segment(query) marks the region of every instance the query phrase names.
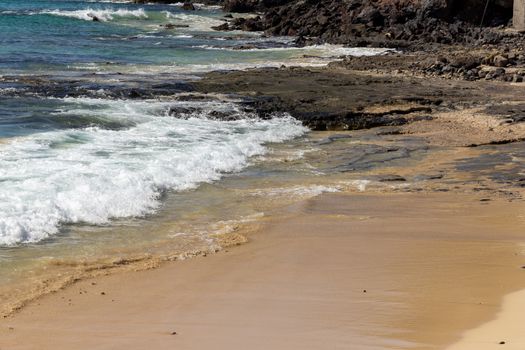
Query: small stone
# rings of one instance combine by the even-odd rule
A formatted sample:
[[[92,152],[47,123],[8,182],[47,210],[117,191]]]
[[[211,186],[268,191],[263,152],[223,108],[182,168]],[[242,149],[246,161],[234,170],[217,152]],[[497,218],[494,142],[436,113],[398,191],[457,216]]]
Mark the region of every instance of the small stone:
[[[175,331],[171,332],[171,335],[177,335],[177,333],[178,332]]]
[[[106,293],[104,292],[99,293],[102,295],[106,295]]]
[[[513,77],[512,81],[516,83],[523,82],[523,76],[518,74],[514,74]]]
[[[366,288],[364,291],[363,289],[363,293],[367,293],[367,292]]]
[[[507,343],[505,341],[501,341],[500,340],[499,345],[503,345]]]

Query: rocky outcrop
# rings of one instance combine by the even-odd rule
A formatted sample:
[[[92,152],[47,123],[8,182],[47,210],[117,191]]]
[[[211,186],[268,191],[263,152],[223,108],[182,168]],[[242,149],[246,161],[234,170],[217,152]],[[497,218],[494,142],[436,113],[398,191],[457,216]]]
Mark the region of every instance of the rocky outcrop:
[[[372,37],[383,38],[387,40],[406,40],[410,41],[419,40],[442,43],[465,42],[477,40],[484,32],[478,28],[483,13],[485,1],[471,0],[376,0],[369,1],[359,0],[350,0],[346,1],[336,0],[321,1],[301,0],[287,5],[268,10],[264,18],[264,22],[268,33],[274,35],[295,35],[303,37],[314,37],[321,41],[342,43],[355,42],[362,38],[366,40]],[[507,7],[499,6],[490,1],[492,7],[483,22],[487,24],[499,24],[507,22],[511,14]],[[477,23],[478,27],[469,23]]]
[[[262,11],[263,15],[259,18],[250,20],[249,26],[237,19],[217,29],[265,30],[269,35],[288,36],[299,36],[299,43],[306,44],[325,42],[355,45],[365,45],[400,46],[399,42],[412,42],[417,41],[448,44],[453,43],[492,43],[501,39],[493,31],[480,28],[481,21],[486,26],[505,24],[510,20],[512,13],[512,0],[489,0],[489,6],[485,12],[486,0],[306,0],[224,0],[223,4],[225,11],[244,12]]]

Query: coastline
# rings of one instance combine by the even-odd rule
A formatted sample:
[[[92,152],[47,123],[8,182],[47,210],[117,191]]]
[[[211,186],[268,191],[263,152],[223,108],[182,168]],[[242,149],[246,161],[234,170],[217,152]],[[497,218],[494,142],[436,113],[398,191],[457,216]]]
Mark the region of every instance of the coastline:
[[[293,332],[296,346],[318,348],[334,339],[341,339],[342,347],[359,343],[361,348],[442,348],[460,339],[463,332],[491,319],[499,310],[503,295],[525,287],[519,280],[521,250],[516,248],[521,241],[516,220],[522,207],[521,190],[491,179],[491,173],[482,175],[487,183],[483,185],[478,173],[469,173],[469,167],[476,169],[485,162],[480,158],[462,172],[457,169],[462,160],[504,152],[469,146],[495,143],[510,144],[523,136],[522,124],[502,123],[502,116],[490,114],[478,100],[483,94],[492,93],[493,103],[502,106],[520,103],[520,88],[493,82],[472,84],[434,79],[392,77],[388,75],[359,73],[329,68],[302,68],[264,69],[224,73],[211,73],[198,85],[200,92],[214,93],[213,86],[229,79],[232,83],[227,89],[242,96],[257,96],[263,101],[273,95],[286,102],[300,96],[302,102],[290,112],[319,107],[327,96],[332,97],[322,120],[348,112],[348,105],[354,107],[364,133],[348,132],[342,139],[348,141],[337,146],[341,131],[328,132],[319,142],[332,142],[337,151],[328,153],[344,162],[349,145],[361,138],[363,143],[387,144],[397,138],[401,145],[422,141],[424,154],[415,164],[394,162],[385,169],[358,170],[384,186],[361,194],[359,189],[351,193],[327,194],[293,205],[278,215],[263,218],[258,233],[248,235],[249,244],[214,254],[197,252],[198,258],[174,263],[152,259],[141,268],[132,261],[113,264],[121,273],[109,275],[104,266],[92,270],[98,276],[93,279],[77,278],[55,288],[58,292],[36,299],[0,323],[0,347],[15,349],[31,348],[36,343],[62,348],[110,348],[151,346],[168,347],[179,341],[167,328],[177,327],[177,312],[191,310],[184,322],[189,336],[180,346],[189,349],[220,343],[227,347],[242,344],[270,344],[278,348],[290,343],[283,331]],[[238,291],[240,300],[263,300],[290,277],[290,270],[265,260],[276,255],[292,259],[297,254],[306,256],[291,277],[303,277],[316,270],[317,294],[298,300],[294,310],[305,312],[281,325],[269,311],[285,309],[282,300],[272,300],[246,315],[246,303],[238,305],[223,293]],[[349,269],[326,281],[324,274],[334,268],[333,261],[317,267],[320,257],[330,256],[340,248],[338,262]],[[297,233],[282,228],[305,223],[326,225],[315,232],[308,231],[313,237],[300,243]],[[276,269],[278,279],[264,280],[247,292],[241,282]],[[244,332],[249,338],[237,335],[246,318],[266,310],[271,314]],[[200,329],[198,318],[220,317],[231,315],[230,320]],[[334,93],[345,82],[352,81],[357,92],[353,98],[345,99],[346,94]],[[342,241],[324,245],[322,234],[340,236],[342,227],[353,235],[337,237]],[[300,278],[289,285],[287,302],[292,302],[303,282]],[[437,91],[445,91],[445,107],[424,97]],[[313,99],[307,81],[322,82],[324,91]],[[506,233],[496,239],[487,228],[487,222],[496,227],[503,224]],[[406,190],[405,178],[414,180],[422,174],[429,179]],[[228,310],[218,308],[207,299],[218,296],[227,301]],[[266,82],[273,74],[290,80],[288,86]],[[213,334],[209,343],[196,341],[202,331]],[[222,271],[231,271],[233,280],[223,282],[218,277]],[[259,329],[266,329],[261,334],[276,334],[274,341],[260,339]],[[384,205],[384,198],[403,198],[391,207]],[[380,265],[387,273],[363,266],[363,262]],[[325,325],[311,321],[310,312],[316,312]],[[356,106],[355,102],[372,91],[371,98]],[[247,267],[254,255],[259,255],[258,265]],[[369,125],[378,115],[386,118],[377,125]],[[450,275],[461,288],[450,288]],[[180,288],[185,292],[171,296],[171,292]],[[496,163],[492,176],[502,171]],[[98,319],[109,319],[110,323],[97,324]],[[470,212],[471,208],[481,211],[478,217]],[[495,286],[484,286],[489,277]],[[349,319],[339,312],[346,307],[344,315],[356,315]],[[368,299],[376,288],[382,292]],[[248,81],[246,85],[238,84],[239,78]],[[199,289],[212,294],[194,294]],[[509,206],[515,209],[510,217],[507,210]],[[236,92],[236,86],[250,88]],[[290,248],[300,244],[303,251]],[[348,289],[350,294],[333,292]],[[323,308],[333,298],[328,311]],[[370,231],[380,238],[369,238]],[[328,84],[325,79],[338,76]],[[432,199],[442,207],[433,207]],[[395,91],[402,87],[404,96]],[[260,289],[262,294],[253,293],[253,289]],[[409,98],[416,91],[419,98]],[[359,251],[345,251],[359,246]],[[150,323],[144,331],[138,328]],[[388,250],[396,247],[396,255]],[[348,273],[356,278],[348,281]],[[425,236],[418,237],[421,228]],[[243,239],[227,243],[242,243]],[[62,317],[65,309],[69,318]]]
[[[462,331],[489,319],[498,311],[501,298],[510,291],[525,287],[520,280],[519,228],[510,218],[524,207],[518,202],[495,201],[488,204],[479,201],[479,196],[437,193],[433,194],[325,194],[288,207],[282,218],[269,219],[258,232],[249,236],[250,243],[219,253],[175,263],[168,263],[154,270],[125,273],[85,280],[54,294],[48,295],[0,323],[0,346],[10,349],[31,349],[37,344],[42,348],[69,349],[142,348],[146,347],[196,349],[212,345],[219,349],[243,346],[254,348],[346,348],[379,349],[414,348],[418,349],[441,348],[459,338]],[[496,240],[492,235],[495,230],[501,233]]]
[[[154,57],[154,61],[104,59],[98,64],[72,64],[45,75],[1,76],[6,99],[28,96],[33,116],[46,116],[66,130],[129,130],[130,113],[141,120],[145,113],[140,104],[151,103],[147,118],[179,125],[195,117],[213,123],[241,121],[232,142],[234,151],[251,148],[238,142],[248,123],[290,120],[298,129],[315,131],[301,139],[269,137],[235,166],[217,169],[226,150],[196,154],[197,164],[208,156],[215,174],[186,191],[157,182],[152,187],[139,182],[127,189],[154,188],[155,211],[154,218],[118,213],[104,221],[85,221],[99,206],[67,214],[74,221],[56,221],[58,236],[27,240],[17,236],[0,249],[0,349],[52,349],[192,348],[417,349],[519,348],[525,342],[519,328],[525,289],[522,276],[525,170],[525,99],[523,93],[525,54],[513,44],[524,36],[499,28],[479,28],[455,18],[453,23],[424,9],[361,6],[365,17],[347,18],[351,31],[342,31],[335,0],[318,5],[319,16],[302,5],[279,5],[277,10],[265,8],[259,16],[222,18],[222,13],[206,13],[201,17],[169,10],[148,14],[142,8],[94,11],[82,8],[30,12],[42,21],[98,26],[108,21],[136,27],[137,35],[108,34],[120,26],[107,26],[106,39],[126,42],[125,46]],[[210,29],[251,31],[258,26],[270,35],[293,35],[296,54],[285,54],[272,64],[269,52],[291,50],[292,41],[209,34]],[[387,50],[382,56],[348,57],[359,46],[405,47],[405,52]],[[158,145],[163,150],[176,149],[169,140],[199,133],[204,126],[174,131]],[[84,106],[70,121],[71,107],[53,103],[48,110],[40,110],[41,98],[64,100]],[[374,24],[379,16],[419,27],[413,34],[402,27]],[[100,46],[78,39],[79,57],[94,54]],[[141,158],[143,168],[156,168],[159,163],[185,164],[177,157],[150,163]],[[112,185],[80,197],[104,198],[117,187]],[[240,63],[213,65],[216,50]],[[162,49],[183,46],[187,65],[170,62],[182,56],[175,51]],[[98,116],[93,118],[93,107],[103,99],[111,105]],[[211,128],[201,139],[229,134],[228,130]],[[68,139],[51,141],[57,150],[70,148]],[[157,140],[165,125],[157,125],[146,140]],[[122,124],[105,120],[109,113],[122,113]],[[355,43],[356,48],[335,48],[325,43]],[[141,198],[124,196],[122,202],[138,205]],[[22,192],[26,188],[6,185],[3,192]],[[18,103],[5,108],[17,120]],[[5,15],[30,16],[16,7]],[[147,141],[135,149],[140,153],[152,149]],[[28,167],[37,180],[49,177]],[[71,159],[86,157],[72,147]],[[103,146],[96,160],[110,155]],[[109,163],[92,173],[106,173]],[[77,178],[74,173],[52,182]],[[28,154],[14,157],[19,164]],[[294,29],[296,19],[305,25]],[[283,124],[276,133],[291,128]],[[87,187],[101,188],[99,181]],[[28,250],[16,248],[28,242]],[[139,141],[132,134],[128,143]],[[133,218],[119,223],[118,217]],[[65,112],[55,120],[57,110]],[[9,177],[18,179],[17,170]]]

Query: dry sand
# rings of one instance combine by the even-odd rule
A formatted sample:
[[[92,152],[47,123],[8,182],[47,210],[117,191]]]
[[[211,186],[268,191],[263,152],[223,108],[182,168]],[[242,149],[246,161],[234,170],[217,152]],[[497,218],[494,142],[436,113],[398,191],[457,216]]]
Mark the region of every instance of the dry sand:
[[[469,350],[473,349],[480,350],[501,349],[520,350],[525,349],[525,289],[506,296],[504,300],[503,307],[497,318],[484,324],[481,326],[465,333],[463,338],[458,342],[447,348],[447,350]]]
[[[46,296],[9,318],[0,321],[0,349],[76,349],[352,349],[442,348],[460,338],[463,331],[489,321],[498,312],[504,295],[525,287],[522,249],[523,203],[502,201],[480,202],[478,197],[446,193],[430,194],[413,194],[374,195],[342,194],[322,195],[289,208],[276,219],[269,219],[260,232],[250,235],[250,243],[214,255],[166,264],[155,270],[125,273],[83,281],[55,294]],[[510,344],[519,343],[520,332],[498,334],[502,329],[489,323],[482,332],[484,342],[495,344],[504,339]],[[511,296],[501,318],[507,319],[507,313],[514,313],[513,321],[524,317],[514,311],[512,304],[525,298]],[[465,346],[452,349],[483,349],[468,346],[479,339],[474,331],[466,335]]]

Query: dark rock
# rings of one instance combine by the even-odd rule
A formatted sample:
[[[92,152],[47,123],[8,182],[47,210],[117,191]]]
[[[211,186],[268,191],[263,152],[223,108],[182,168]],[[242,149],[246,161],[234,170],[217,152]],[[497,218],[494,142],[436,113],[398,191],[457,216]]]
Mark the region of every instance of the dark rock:
[[[254,12],[258,8],[259,2],[258,0],[224,0],[223,7],[224,11],[229,12],[245,13],[250,12]]]
[[[169,23],[168,23],[164,25],[160,25],[167,29],[182,28],[187,28],[190,26],[188,25],[181,25]]]
[[[494,78],[495,77],[499,77],[503,76],[506,72],[504,68],[497,68],[497,69],[493,71]]]
[[[226,22],[226,23],[216,26],[210,27],[214,30],[219,31],[227,31],[231,30],[230,27],[229,23]]]
[[[264,29],[264,25],[262,21],[261,17],[258,16],[254,18],[249,18],[245,20],[241,28],[242,30],[247,31],[263,31]]]
[[[185,2],[182,6],[181,8],[184,10],[194,11],[195,10],[195,6],[190,2]]]
[[[234,8],[239,11],[249,9],[264,10],[264,26],[268,33],[274,35],[298,35],[304,43],[304,38],[313,37],[319,42],[343,43],[356,46],[360,44],[366,45],[372,42],[396,41],[390,45],[396,46],[401,41],[419,41],[445,44],[458,43],[492,43],[500,40],[507,34],[478,28],[485,3],[480,0],[427,0],[423,1],[413,0],[379,0],[375,1],[355,0],[344,1],[338,0],[314,1],[308,0],[276,2],[280,4],[266,7],[253,1],[228,0],[224,3],[226,9]],[[500,16],[510,20],[512,6],[502,6],[501,2],[491,3],[484,23],[492,25],[494,19]]]

